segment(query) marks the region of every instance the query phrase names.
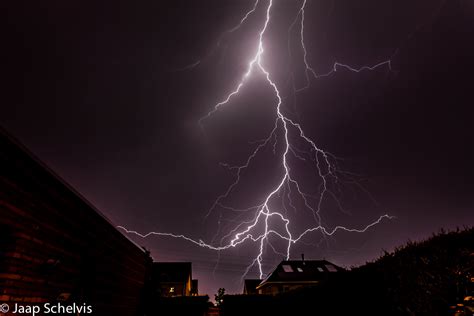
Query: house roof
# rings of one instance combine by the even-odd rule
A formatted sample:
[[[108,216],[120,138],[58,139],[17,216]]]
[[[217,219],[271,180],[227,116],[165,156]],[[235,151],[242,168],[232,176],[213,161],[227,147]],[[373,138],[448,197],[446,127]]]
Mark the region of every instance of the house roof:
[[[256,291],[257,286],[263,281],[260,279],[245,279],[244,282],[244,293],[245,291],[249,292],[253,292]]]
[[[264,284],[273,283],[290,283],[315,282],[327,278],[330,274],[345,271],[344,269],[332,263],[325,260],[292,260],[288,261],[282,261],[268,277],[261,282],[256,288],[261,288]]]
[[[189,278],[192,278],[192,266],[191,262],[154,262],[152,270],[153,279],[154,279],[160,282],[187,282]]]

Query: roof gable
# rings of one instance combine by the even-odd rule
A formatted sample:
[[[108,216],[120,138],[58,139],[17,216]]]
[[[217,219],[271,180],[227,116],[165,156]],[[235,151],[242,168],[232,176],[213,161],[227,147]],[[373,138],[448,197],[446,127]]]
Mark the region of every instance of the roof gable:
[[[154,279],[160,282],[186,282],[190,279],[192,279],[192,269],[191,262],[154,262],[153,265],[153,271],[152,269],[153,279]]]
[[[257,286],[263,281],[260,279],[245,279],[244,282],[244,293],[245,291],[249,292],[253,292],[256,291]]]
[[[325,260],[291,260],[289,261],[282,261],[276,268],[261,284],[273,282],[299,282],[318,281],[323,279],[333,273],[346,271],[344,269],[336,265]]]

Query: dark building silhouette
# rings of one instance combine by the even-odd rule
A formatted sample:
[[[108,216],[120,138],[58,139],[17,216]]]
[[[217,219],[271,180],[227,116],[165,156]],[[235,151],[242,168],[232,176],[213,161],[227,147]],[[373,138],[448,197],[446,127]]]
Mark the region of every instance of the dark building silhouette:
[[[144,285],[149,276],[152,261],[148,253],[119,232],[98,210],[17,142],[0,130],[0,302],[18,302],[26,304],[63,301],[67,303],[86,304],[92,306],[94,315],[139,315],[142,304]]]
[[[262,281],[261,279],[245,279],[244,281],[244,285],[243,294],[248,295],[258,294],[257,287]]]
[[[160,297],[167,297],[190,296],[198,294],[198,280],[192,280],[192,266],[191,262],[153,262],[151,285],[153,292]]]
[[[335,275],[345,271],[344,269],[333,264],[325,260],[293,260],[291,261],[282,261],[269,276],[262,281],[256,288],[259,294],[267,294],[274,295],[302,288],[307,287],[315,286],[334,277]]]
[[[198,285],[198,281],[197,279],[193,279],[191,285],[191,295],[194,296],[198,296],[199,294]]]
[[[152,268],[152,273],[151,280],[149,284],[149,296],[147,302],[147,315],[175,315],[202,316],[206,315],[211,305],[207,295],[199,296],[198,287],[198,280],[192,278],[192,262],[154,262]]]

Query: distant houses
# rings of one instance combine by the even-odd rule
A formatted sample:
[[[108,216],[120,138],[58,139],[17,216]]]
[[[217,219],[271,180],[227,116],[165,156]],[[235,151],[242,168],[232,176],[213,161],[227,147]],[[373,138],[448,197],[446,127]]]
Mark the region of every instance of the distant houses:
[[[249,279],[244,281],[244,294],[248,295],[259,294],[275,295],[303,288],[312,287],[316,286],[331,279],[344,272],[344,269],[326,260],[303,260],[282,261],[264,280]]]
[[[198,296],[198,280],[192,280],[192,266],[191,262],[154,262],[152,268],[152,273],[151,286],[156,294],[161,297],[193,296]]]
[[[267,294],[274,295],[287,292],[301,288],[314,286],[320,284],[325,281],[329,281],[335,274],[344,272],[345,270],[325,260],[303,260],[299,261],[282,261],[269,276],[260,283],[256,288],[259,294]]]
[[[220,311],[220,316],[261,315],[339,315],[337,306],[332,306],[330,310],[320,308],[326,298],[324,296],[329,290],[332,294],[331,298],[336,298],[340,294],[344,293],[344,289],[339,287],[340,281],[345,279],[349,273],[344,269],[326,260],[305,260],[303,256],[301,260],[289,260],[281,261],[267,277],[262,280],[251,279],[245,280],[243,294],[239,295],[225,295]],[[334,296],[335,287],[339,294]]]
[[[197,315],[201,316],[205,315],[210,306],[208,295],[199,296],[198,287],[198,280],[192,278],[192,262],[154,262],[152,265],[151,279],[148,285],[147,311],[147,315]]]
[[[304,260],[303,256],[301,260],[282,260],[264,280],[251,279],[245,280],[243,294],[239,295],[225,295],[220,311],[220,316],[261,315],[339,315],[337,306],[320,314],[320,306],[324,299],[323,294],[337,286],[338,282],[345,279],[349,272],[342,268],[326,260]],[[343,288],[338,288],[338,293],[344,293]]]

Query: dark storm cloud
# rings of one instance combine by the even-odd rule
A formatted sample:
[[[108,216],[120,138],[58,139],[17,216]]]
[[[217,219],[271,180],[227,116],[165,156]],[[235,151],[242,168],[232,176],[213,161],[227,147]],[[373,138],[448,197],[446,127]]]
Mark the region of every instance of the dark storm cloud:
[[[213,200],[231,180],[231,174],[219,167],[218,162],[240,163],[252,148],[247,142],[265,136],[272,124],[272,95],[257,75],[232,104],[205,123],[205,134],[196,122],[237,83],[255,47],[256,31],[261,15],[257,14],[237,33],[222,37],[222,31],[234,27],[252,1],[152,1],[135,4],[124,2],[17,2],[2,11],[2,68],[3,90],[0,123],[90,200],[117,224],[143,231],[155,230],[180,232],[195,238],[211,238],[215,232],[215,221],[203,221],[203,217]],[[369,176],[364,184],[380,203],[379,210],[358,208],[353,221],[362,223],[382,210],[397,216],[396,220],[357,238],[336,237],[329,249],[297,249],[332,258],[342,264],[360,263],[410,238],[421,238],[440,228],[473,224],[473,100],[472,85],[474,45],[471,39],[474,29],[472,4],[460,0],[446,2],[433,20],[438,3],[430,1],[366,1],[350,4],[341,1],[309,2],[306,38],[309,59],[318,72],[329,70],[335,60],[356,65],[377,63],[401,48],[392,58],[392,73],[384,69],[356,74],[341,70],[331,77],[312,81],[311,88],[298,95],[296,107],[306,131],[325,149],[345,158],[345,168]],[[236,249],[223,255],[221,267],[212,278],[216,254],[174,240],[153,239],[139,242],[147,246],[157,260],[189,260],[195,262],[196,274],[210,295],[218,286],[226,286],[231,292],[240,289],[235,283],[250,257],[250,249]],[[276,2],[276,12],[264,44],[269,52],[265,61],[283,87],[289,67],[296,69],[298,83],[303,84],[302,67],[296,40],[293,60],[288,59],[286,33],[296,11],[290,2]]]

